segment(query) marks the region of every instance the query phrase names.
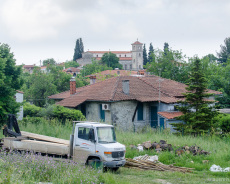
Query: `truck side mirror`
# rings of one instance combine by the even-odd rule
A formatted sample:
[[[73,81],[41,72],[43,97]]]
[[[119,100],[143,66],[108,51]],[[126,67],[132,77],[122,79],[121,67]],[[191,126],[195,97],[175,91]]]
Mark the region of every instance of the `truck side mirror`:
[[[89,134],[89,139],[90,141],[95,143],[96,142],[94,133],[94,129],[90,129]]]

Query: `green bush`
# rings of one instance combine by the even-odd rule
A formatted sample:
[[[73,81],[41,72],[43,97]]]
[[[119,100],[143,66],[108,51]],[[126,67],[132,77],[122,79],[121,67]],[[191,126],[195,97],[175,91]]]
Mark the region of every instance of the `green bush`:
[[[226,114],[222,115],[222,116],[219,120],[219,125],[222,130],[223,133],[229,133],[230,131],[230,115],[229,114]]]
[[[31,103],[26,103],[23,105],[23,109],[24,117],[28,116],[33,117],[37,117],[39,116],[39,112],[43,109],[42,108],[34,105],[29,104]]]
[[[58,105],[54,107],[53,112],[53,117],[56,118],[64,120],[68,119],[69,120],[85,120],[85,116],[80,112],[82,111],[71,109],[69,109],[62,106],[61,106]]]

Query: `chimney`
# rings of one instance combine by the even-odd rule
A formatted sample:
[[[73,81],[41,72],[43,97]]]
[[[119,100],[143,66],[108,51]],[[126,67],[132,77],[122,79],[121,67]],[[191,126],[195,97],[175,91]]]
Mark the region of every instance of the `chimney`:
[[[96,82],[96,75],[91,75],[90,78],[90,84],[95,84]]]
[[[76,93],[76,82],[74,77],[73,76],[70,80],[70,95],[72,95]]]
[[[123,91],[125,94],[129,95],[129,80],[122,80],[122,87]]]
[[[139,70],[139,75],[145,75],[145,71],[143,70]]]

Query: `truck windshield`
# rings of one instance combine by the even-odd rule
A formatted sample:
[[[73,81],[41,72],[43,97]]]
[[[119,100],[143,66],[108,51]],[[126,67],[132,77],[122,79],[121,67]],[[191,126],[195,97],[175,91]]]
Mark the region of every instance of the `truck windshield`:
[[[114,143],[116,142],[116,138],[114,128],[112,127],[99,127],[97,128],[98,142],[101,143]]]

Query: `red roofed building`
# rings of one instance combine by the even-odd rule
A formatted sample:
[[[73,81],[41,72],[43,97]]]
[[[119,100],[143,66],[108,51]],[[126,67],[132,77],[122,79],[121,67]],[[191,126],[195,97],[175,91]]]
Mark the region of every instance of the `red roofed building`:
[[[180,112],[175,112],[174,106],[178,105],[177,101],[184,98],[185,89],[186,85],[172,80],[161,78],[157,76],[119,76],[79,88],[74,88],[68,91],[51,96],[48,98],[58,100],[57,104],[67,107],[81,110],[88,120],[97,121],[102,120],[117,126],[123,129],[138,129],[146,126],[157,127],[161,126],[160,122],[161,118],[170,119],[170,120],[180,114]],[[221,94],[221,92],[211,90],[207,91],[216,95]],[[171,128],[167,126],[163,122],[164,128]],[[72,85],[73,80],[71,80]]]
[[[116,54],[116,55],[119,59],[119,63],[122,64],[124,70],[138,70],[143,69],[143,49],[142,45],[144,45],[138,41],[137,41],[130,45],[132,45],[132,50],[130,51],[89,51],[82,53],[82,58],[76,60],[81,65],[91,64],[92,63],[92,59],[101,60],[103,54],[111,52],[112,53]]]

